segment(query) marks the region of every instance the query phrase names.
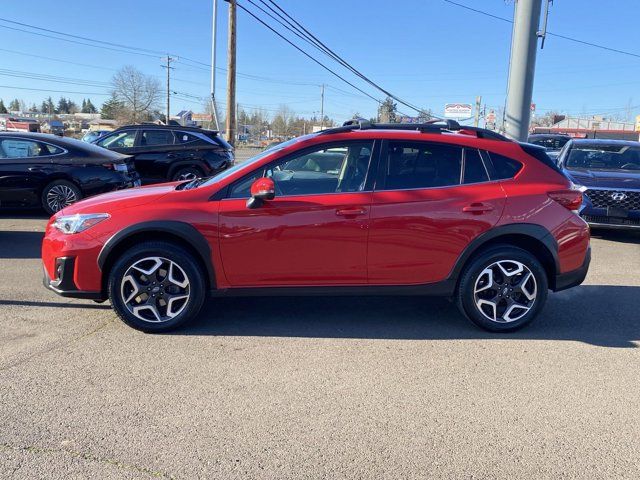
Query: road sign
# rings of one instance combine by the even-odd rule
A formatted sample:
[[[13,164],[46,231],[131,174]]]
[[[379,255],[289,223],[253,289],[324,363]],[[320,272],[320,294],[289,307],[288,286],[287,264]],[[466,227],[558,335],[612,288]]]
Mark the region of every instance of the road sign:
[[[200,122],[204,121],[205,122],[212,121],[212,116],[211,114],[203,113],[193,113],[191,116],[192,121]]]
[[[494,124],[496,121],[496,115],[494,111],[492,110],[486,115],[485,119],[486,123]]]
[[[461,119],[468,118],[472,117],[473,108],[471,104],[457,103],[445,103],[444,114],[445,118]]]

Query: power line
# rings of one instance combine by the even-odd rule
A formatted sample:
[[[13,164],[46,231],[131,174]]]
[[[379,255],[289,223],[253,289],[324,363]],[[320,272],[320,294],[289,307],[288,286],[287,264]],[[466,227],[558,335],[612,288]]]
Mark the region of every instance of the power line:
[[[91,95],[108,96],[111,95],[107,93],[91,92],[85,92],[73,91],[57,90],[43,89],[22,87],[18,86],[4,85],[0,85],[0,88],[8,88],[20,90],[37,91],[52,93],[63,93],[72,94]]]
[[[266,27],[281,38],[310,59],[341,80],[370,98],[379,103],[381,103],[379,100],[358,87],[319,61],[303,50],[265,22],[241,4],[236,2],[236,5],[247,13],[260,23]]]
[[[547,31],[546,34],[552,36],[576,43],[585,45],[633,57],[640,58],[640,54],[635,53],[614,48],[563,35],[554,33]],[[452,0],[442,0],[445,2],[470,11],[501,21],[512,24],[512,20],[507,18],[492,14],[488,12],[467,6]]]
[[[416,111],[420,112],[422,109],[396,96],[366,76],[350,64],[343,58],[325,44],[283,9],[274,0],[267,0],[283,14],[279,14],[273,8],[269,7],[264,0],[259,0],[274,12],[296,31],[296,35],[309,43],[317,49],[337,62],[357,76],[384,94],[402,104]],[[252,0],[246,0],[252,3],[253,4]],[[289,30],[292,28],[285,27]],[[279,20],[278,23],[283,24]]]

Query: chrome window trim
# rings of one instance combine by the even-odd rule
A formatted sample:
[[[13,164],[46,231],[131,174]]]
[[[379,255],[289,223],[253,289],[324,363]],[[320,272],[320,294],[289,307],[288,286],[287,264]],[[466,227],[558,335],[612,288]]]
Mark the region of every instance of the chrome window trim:
[[[0,139],[0,143],[5,139],[9,139],[21,141],[32,141],[30,142],[45,144],[62,150],[62,153],[51,154],[40,156],[14,157],[10,157],[0,158],[3,160],[9,159],[13,160],[20,159],[27,159],[50,158],[57,157],[69,153],[67,149],[55,144],[40,140],[36,140],[29,138],[24,138],[5,136],[3,135]]]

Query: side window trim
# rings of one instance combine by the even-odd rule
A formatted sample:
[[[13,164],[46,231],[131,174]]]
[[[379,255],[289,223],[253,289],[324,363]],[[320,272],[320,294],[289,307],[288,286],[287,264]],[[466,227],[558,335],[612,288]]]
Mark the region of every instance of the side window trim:
[[[3,157],[3,159],[16,160],[23,160],[45,158],[50,158],[59,156],[67,154],[68,150],[62,147],[45,141],[39,140],[35,140],[27,138],[13,137],[7,137],[3,136],[0,140],[0,147],[4,140],[24,141],[31,142],[37,144],[41,144],[53,147],[61,151],[60,153],[43,155],[39,156],[15,157]]]
[[[330,142],[317,144],[291,153],[280,157],[264,165],[253,170],[230,184],[221,190],[226,190],[224,199],[239,199],[236,197],[230,197],[233,190],[236,185],[244,181],[259,170],[262,170],[261,177],[264,177],[266,172],[276,164],[281,163],[285,163],[299,157],[319,150],[328,149],[334,146],[342,146],[355,143],[372,142],[371,154],[367,171],[364,190],[356,192],[336,192],[324,193],[323,195],[353,193],[369,193],[373,191],[366,188],[370,185],[369,178],[372,167],[375,163],[376,153],[376,144],[377,140],[369,139],[353,139],[349,140],[333,141]],[[302,194],[290,196],[299,196],[318,195],[320,194]]]

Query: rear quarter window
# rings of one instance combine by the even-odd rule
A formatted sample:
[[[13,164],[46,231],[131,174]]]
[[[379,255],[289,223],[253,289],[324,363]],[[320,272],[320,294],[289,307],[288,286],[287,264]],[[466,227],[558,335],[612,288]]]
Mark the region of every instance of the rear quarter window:
[[[492,179],[497,180],[512,179],[521,169],[523,165],[519,162],[510,158],[494,153],[488,153],[493,166]]]

